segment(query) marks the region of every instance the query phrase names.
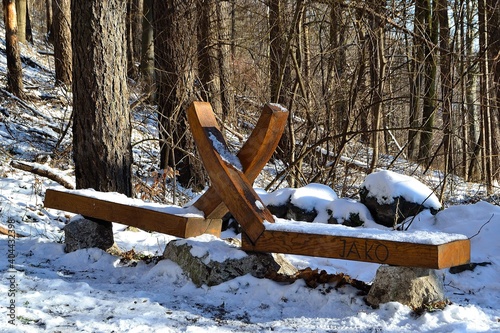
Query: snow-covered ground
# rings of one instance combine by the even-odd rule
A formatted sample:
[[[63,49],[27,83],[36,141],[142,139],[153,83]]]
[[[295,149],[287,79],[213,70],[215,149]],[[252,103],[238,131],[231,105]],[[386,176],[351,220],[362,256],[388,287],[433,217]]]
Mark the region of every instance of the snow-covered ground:
[[[268,332],[500,332],[500,241],[500,207],[484,202],[449,207],[434,216],[426,212],[419,215],[412,225],[412,229],[464,234],[472,239],[472,262],[490,264],[457,274],[452,274],[447,270],[438,271],[444,280],[446,295],[452,303],[443,309],[417,315],[409,308],[398,303],[388,303],[375,310],[367,305],[357,289],[348,285],[337,289],[328,284],[311,289],[301,280],[288,284],[246,276],[240,277],[217,286],[197,288],[183,273],[178,265],[168,260],[138,261],[133,265],[98,249],[86,249],[67,254],[64,250],[62,229],[70,216],[66,213],[44,208],[42,203],[45,188],[58,186],[49,181],[3,166],[0,181],[0,226],[28,236],[15,239],[15,243],[5,235],[0,236],[1,251],[0,264],[2,268],[0,288],[2,316],[2,332]],[[301,268],[309,267],[323,269],[330,273],[345,273],[354,278],[367,282],[371,282],[379,265],[331,259],[294,256],[288,255],[291,262]],[[147,255],[160,255],[166,245],[173,237],[161,234],[126,230],[124,225],[114,224],[115,238],[119,248]],[[198,240],[207,247],[218,247],[217,241],[210,237],[200,236]],[[314,198],[314,190],[309,190],[307,198],[313,204],[322,198]],[[223,236],[235,236],[228,230]]]
[[[500,332],[500,206],[482,201],[472,204],[449,205],[435,216],[423,211],[412,223],[410,229],[462,234],[472,239],[472,262],[480,264],[473,270],[452,275],[447,269],[438,272],[444,279],[446,296],[451,302],[443,309],[433,309],[419,314],[398,303],[383,304],[378,310],[366,305],[358,290],[349,285],[338,288],[327,284],[311,289],[302,279],[290,284],[243,276],[214,287],[196,287],[174,262],[159,259],[167,243],[175,238],[167,235],[127,229],[124,225],[114,224],[115,242],[124,251],[132,251],[147,260],[126,260],[97,249],[87,249],[65,254],[63,228],[72,216],[68,213],[43,208],[45,189],[60,187],[54,182],[9,166],[12,159],[45,161],[48,155],[52,155],[51,165],[57,168],[62,176],[71,177],[71,168],[67,158],[71,131],[65,132],[71,110],[66,104],[71,100],[70,94],[53,86],[53,73],[48,56],[41,56],[31,47],[22,47],[23,54],[40,66],[24,65],[25,83],[32,99],[23,106],[3,94],[0,103],[0,226],[6,234],[13,231],[25,237],[13,238],[0,233],[0,332],[320,332]],[[291,195],[295,205],[331,208],[338,212],[340,219],[355,208],[367,220],[367,212],[350,199],[340,198],[329,189],[317,184],[296,191],[285,189],[268,194],[258,190],[265,203],[280,201],[280,195]],[[370,284],[379,265],[349,261],[287,255],[288,259],[299,268],[311,267],[331,273],[344,273]],[[153,144],[142,136],[134,139],[143,143],[134,146],[135,172],[138,176],[148,175],[150,163],[155,157]],[[154,120],[150,113],[135,112],[134,135],[154,135]],[[196,239],[203,246],[217,252],[219,242],[211,237],[201,236]],[[458,202],[472,195],[458,183],[451,201]],[[0,52],[0,68],[5,71],[5,58]],[[229,230],[222,237],[239,237]],[[189,199],[191,195],[187,190],[179,200]],[[411,186],[400,195],[411,194]],[[369,220],[367,226],[376,227]]]

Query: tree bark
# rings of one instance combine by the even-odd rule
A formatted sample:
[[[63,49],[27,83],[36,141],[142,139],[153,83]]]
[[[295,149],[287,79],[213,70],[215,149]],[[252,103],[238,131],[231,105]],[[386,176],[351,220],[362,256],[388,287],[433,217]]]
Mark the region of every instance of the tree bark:
[[[475,57],[476,57],[473,47],[473,43],[475,36],[475,31],[472,29],[467,29],[465,40],[466,66],[471,69],[467,71],[466,80],[466,97],[468,126],[468,154],[470,157],[467,173],[467,177],[469,181],[479,181],[481,178],[481,150],[479,145],[481,140],[481,131],[479,110],[475,102],[477,98],[476,92],[477,90],[477,70],[472,70]],[[468,27],[473,26],[476,19],[474,8],[474,4],[469,1],[466,1],[466,23]]]
[[[54,36],[54,50],[55,74],[56,84],[61,84],[69,87],[72,82],[72,59],[71,32],[71,0],[53,0],[53,25],[52,25]]]
[[[437,13],[439,20],[439,32],[440,40],[439,44],[441,49],[440,66],[441,89],[442,103],[443,132],[444,162],[444,169],[445,173],[454,173],[453,142],[452,134],[454,130],[452,112],[452,59],[450,47],[450,37],[448,17],[448,9],[447,0],[438,0],[437,7]]]
[[[234,121],[233,117],[235,116],[235,104],[233,84],[233,72],[231,64],[231,44],[230,40],[231,36],[231,2],[227,0],[223,1],[216,1],[216,2],[218,41],[217,45],[218,49],[218,62],[220,81],[220,90],[223,121],[225,123]]]
[[[424,76],[423,72],[425,55],[424,54],[424,45],[426,25],[426,7],[425,0],[416,0],[415,5],[415,15],[413,24],[415,37],[413,39],[413,57],[410,62],[411,64],[410,73],[411,71],[410,80],[409,126],[408,137],[408,157],[411,159],[416,159],[418,154],[418,148],[420,141],[420,126],[419,119],[421,114],[422,98],[422,89]]]
[[[491,156],[492,156],[491,166],[492,172],[492,181],[496,180],[500,180],[500,129],[498,125],[500,122],[500,28],[497,21],[500,19],[500,4],[498,0],[488,0],[488,12],[490,16],[488,20],[489,23],[488,36],[490,48],[489,49],[490,54],[489,58],[492,59],[491,70],[493,76],[492,89],[495,96],[492,105],[490,116]],[[497,123],[497,127],[493,125]]]
[[[198,19],[197,30],[197,44],[198,48],[197,55],[198,62],[199,90],[199,95],[203,101],[210,102],[215,113],[220,117],[224,118],[221,97],[221,92],[217,49],[218,38],[217,33],[216,4],[216,0],[196,0]]]
[[[425,14],[426,20],[425,24],[426,30],[426,41],[424,45],[424,92],[423,101],[422,124],[422,130],[419,151],[419,161],[428,166],[431,161],[432,155],[432,148],[434,133],[434,128],[436,105],[436,79],[437,69],[436,58],[432,45],[437,45],[437,40],[438,36],[437,31],[436,17],[433,5],[437,0],[425,0]]]
[[[7,90],[17,97],[21,99],[25,98],[23,87],[22,74],[22,66],[20,56],[19,44],[17,34],[17,21],[15,1],[13,0],[3,0],[3,7],[5,27],[6,41],[7,67]]]
[[[48,42],[51,43],[53,42],[53,33],[52,26],[53,18],[52,1],[54,0],[45,0],[46,2],[46,37]]]
[[[153,20],[153,4],[154,0],[144,0],[143,7],[142,35],[141,56],[141,63],[140,67],[142,76],[144,81],[145,89],[147,93],[152,93],[154,89],[153,85],[154,83],[154,43]]]
[[[74,35],[79,38],[72,38],[74,75],[73,86],[73,107],[74,113],[73,138],[76,184],[76,188],[93,188],[100,191],[113,191],[132,196],[131,169],[132,162],[130,117],[128,105],[125,28],[126,4],[120,0],[100,1],[96,0],[71,1],[72,27]]]
[[[178,0],[156,0],[154,4],[155,58],[158,113],[158,123],[160,139],[160,169],[167,169],[172,168],[179,172],[178,182],[185,187],[191,187],[195,190],[200,190],[206,185],[206,178],[200,161],[196,159],[192,153],[194,149],[194,142],[187,128],[186,110],[191,102],[195,99],[194,90],[194,73],[196,54],[196,28],[192,1]]]
[[[137,7],[135,1],[136,0],[126,0],[127,4],[126,29],[127,56],[127,76],[134,80],[138,78],[138,73],[137,69],[135,65],[136,60],[135,43],[135,20]]]
[[[370,39],[369,46],[372,56],[370,63],[371,100],[372,124],[372,128],[373,132],[372,137],[372,145],[373,149],[372,154],[372,159],[370,165],[370,172],[374,171],[378,162],[379,154],[380,134],[382,113],[385,73],[386,63],[384,54],[385,52],[385,31],[384,26],[378,15],[374,15],[371,20],[371,34],[373,34]],[[385,8],[384,1],[378,1],[376,0],[372,3],[374,12],[383,14]]]
[[[480,78],[481,123],[482,127],[482,131],[481,135],[482,139],[480,144],[482,152],[482,159],[483,179],[486,183],[487,191],[488,195],[492,193],[493,186],[492,181],[492,160],[491,113],[490,67],[488,56],[489,41],[488,34],[489,27],[488,23],[491,13],[489,13],[487,5],[487,0],[478,0],[478,7],[479,39],[479,54],[481,55],[479,61],[481,75]]]
[[[32,44],[34,43],[33,38],[32,26],[31,22],[29,2],[27,2],[26,5],[26,41]]]
[[[18,41],[21,43],[26,43],[26,20],[27,4],[27,0],[15,0],[16,8],[17,19],[17,23],[18,31],[17,29]]]

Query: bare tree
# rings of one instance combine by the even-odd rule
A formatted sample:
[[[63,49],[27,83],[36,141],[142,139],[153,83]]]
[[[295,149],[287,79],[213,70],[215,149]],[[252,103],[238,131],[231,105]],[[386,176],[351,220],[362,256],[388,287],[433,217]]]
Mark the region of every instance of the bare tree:
[[[424,74],[422,124],[422,130],[420,138],[419,153],[419,161],[425,165],[429,165],[432,157],[432,147],[434,135],[434,130],[436,106],[437,97],[436,92],[436,85],[437,65],[435,47],[437,44],[438,35],[437,30],[437,16],[433,7],[436,0],[424,0],[422,4],[425,15],[425,32],[424,55]]]
[[[205,186],[205,178],[201,164],[193,155],[194,143],[187,129],[186,111],[189,104],[195,97],[194,92],[194,70],[196,63],[196,30],[194,26],[195,18],[195,7],[193,1],[175,0],[156,0],[154,4],[155,57],[157,101],[158,107],[158,122],[160,137],[160,169],[166,169],[171,168],[179,171],[178,181],[181,185],[199,190]]]
[[[142,35],[141,54],[141,61],[140,65],[141,73],[147,92],[150,93],[153,91],[154,77],[154,43],[153,20],[153,4],[154,0],[144,0],[143,7]]]
[[[373,132],[372,137],[372,159],[370,165],[370,172],[374,171],[378,162],[379,155],[380,135],[379,131],[381,127],[383,100],[385,77],[386,64],[385,57],[385,40],[384,36],[385,32],[384,25],[380,18],[383,17],[385,9],[385,1],[379,1],[375,0],[370,4],[373,6],[372,11],[380,15],[373,15],[371,19],[371,35],[369,38],[369,47],[372,57],[370,61],[371,104],[372,122],[372,128]]]
[[[45,0],[46,8],[46,35],[47,39],[51,44],[53,41],[53,33],[52,24],[53,18],[52,1],[54,0]]]
[[[500,3],[495,0],[490,0],[488,3],[488,9],[489,17],[488,21],[489,25],[488,32],[490,60],[492,59],[491,67],[492,77],[493,77],[492,90],[494,94],[494,100],[492,103],[492,108],[489,122],[490,126],[491,146],[491,152],[492,160],[491,164],[492,174],[492,180],[500,178],[500,128],[494,124],[500,124],[500,28],[497,21],[500,19]]]
[[[3,0],[3,9],[5,26],[6,42],[7,64],[7,88],[11,93],[20,98],[25,98],[25,94],[23,89],[22,72],[22,66],[20,57],[20,53],[17,35],[18,30],[17,25],[16,8],[14,0]]]
[[[489,26],[488,21],[491,15],[488,10],[487,0],[478,0],[478,15],[479,37],[479,49],[481,56],[479,60],[480,70],[482,75],[480,77],[480,89],[481,103],[480,103],[482,131],[480,135],[480,143],[482,154],[482,162],[483,178],[486,182],[488,194],[492,192],[492,152],[491,119],[491,103],[490,76],[490,65],[488,55],[489,42],[488,33]]]
[[[218,40],[217,44],[218,58],[218,65],[219,69],[221,102],[222,107],[223,119],[233,120],[235,109],[235,104],[233,84],[233,72],[231,64],[231,22],[231,2],[227,0],[223,1],[216,1],[216,11]]]
[[[439,41],[441,57],[440,58],[440,69],[441,87],[443,122],[443,131],[444,135],[443,139],[444,155],[444,170],[446,173],[450,173],[454,171],[453,146],[453,139],[452,134],[454,130],[452,112],[452,68],[453,70],[452,57],[450,47],[450,37],[448,17],[448,4],[447,0],[438,0],[437,5],[437,13],[439,20]]]
[[[56,84],[62,84],[68,87],[71,85],[72,79],[72,60],[71,33],[71,0],[53,0],[53,22],[52,26],[54,35],[54,52],[55,68]]]
[[[16,9],[17,17],[17,24],[18,28],[17,32],[18,36],[18,41],[21,43],[26,43],[27,39],[26,38],[26,26],[27,0],[15,0]]]
[[[136,28],[137,30],[136,22],[136,18],[138,15],[138,11],[137,0],[127,0],[127,8],[126,27],[127,59],[127,72],[129,77],[135,80],[138,76],[138,69],[136,66],[136,51],[137,47],[136,42]]]
[[[197,54],[200,97],[204,101],[210,102],[216,114],[225,119],[223,111],[221,97],[221,85],[219,73],[219,69],[217,49],[217,34],[216,3],[219,1],[211,0],[196,0],[198,18],[197,31],[197,45],[198,49]]]

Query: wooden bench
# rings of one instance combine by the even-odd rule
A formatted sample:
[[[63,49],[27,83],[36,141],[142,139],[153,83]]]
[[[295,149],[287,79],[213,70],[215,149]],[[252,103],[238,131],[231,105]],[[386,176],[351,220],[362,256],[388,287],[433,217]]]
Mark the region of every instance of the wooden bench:
[[[363,232],[363,229],[346,229],[339,226],[314,224],[297,222],[293,223],[288,222],[274,225],[274,218],[253,189],[250,181],[233,161],[226,144],[219,130],[209,103],[195,103],[188,109],[188,120],[200,155],[210,177],[214,189],[243,229],[242,242],[242,249],[247,251],[272,252],[353,260],[404,266],[434,268],[438,269],[467,263],[470,259],[470,242],[465,236],[456,235],[400,232],[386,232],[382,234],[367,235],[360,237],[355,235]],[[335,234],[341,229],[344,235]]]
[[[181,220],[165,215],[153,225],[143,222],[143,228],[167,233],[182,237],[194,236],[200,232],[207,232],[219,235],[220,229],[220,219],[228,210],[243,228],[242,249],[246,251],[272,252],[353,260],[402,266],[440,269],[468,263],[470,259],[470,242],[465,236],[440,233],[412,232],[383,232],[368,229],[288,221],[284,222],[276,221],[252,187],[254,179],[270,158],[277,145],[285,124],[288,113],[275,105],[267,105],[256,127],[248,140],[236,156],[231,154],[220,131],[210,104],[201,102],[194,102],[187,112],[188,119],[199,153],[211,180],[211,187],[193,206],[204,212],[204,217]],[[99,211],[106,206],[95,200],[90,200],[86,214],[90,211],[95,217],[111,221],[120,222],[116,217],[122,217],[122,223],[127,222],[122,215],[132,215],[135,208],[126,208],[113,203],[106,208],[115,212],[109,216]],[[75,212],[81,198],[73,198],[72,204],[56,205],[63,196],[51,190],[45,200],[46,206]],[[176,224],[175,230],[159,226],[163,224]],[[129,209],[129,214],[115,213],[123,209]],[[191,228],[197,232],[186,232]],[[197,224],[198,228],[190,227]]]
[[[101,195],[97,198],[95,193],[78,190],[61,190],[47,189],[44,202],[45,207],[71,212],[92,218],[120,223],[150,231],[155,231],[183,238],[193,237],[206,233],[220,236],[222,224],[221,219],[228,211],[226,205],[221,201],[214,188],[210,188],[192,205],[204,215],[194,216],[181,212],[175,214],[154,210],[136,205],[131,205],[114,202]],[[288,113],[283,111],[278,105],[266,104],[263,108],[262,112],[254,129],[248,139],[236,155],[241,162],[244,173],[248,179],[253,181],[270,159],[279,141],[287,119]]]

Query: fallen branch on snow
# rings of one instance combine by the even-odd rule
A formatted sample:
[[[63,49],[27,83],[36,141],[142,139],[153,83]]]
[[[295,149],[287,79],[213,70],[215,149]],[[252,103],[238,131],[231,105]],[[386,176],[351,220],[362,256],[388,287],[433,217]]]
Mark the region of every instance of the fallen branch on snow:
[[[27,237],[24,235],[20,234],[16,233],[18,232],[12,231],[2,226],[0,226],[0,234],[6,235],[10,235],[15,237],[16,238]]]
[[[30,172],[35,174],[52,180],[58,183],[63,186],[67,189],[73,189],[75,188],[74,184],[70,181],[64,178],[64,176],[57,174],[57,172],[49,167],[36,163],[23,162],[14,160],[12,160],[10,164],[13,167],[25,171]]]

